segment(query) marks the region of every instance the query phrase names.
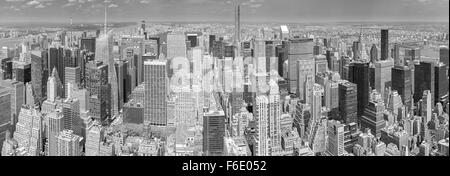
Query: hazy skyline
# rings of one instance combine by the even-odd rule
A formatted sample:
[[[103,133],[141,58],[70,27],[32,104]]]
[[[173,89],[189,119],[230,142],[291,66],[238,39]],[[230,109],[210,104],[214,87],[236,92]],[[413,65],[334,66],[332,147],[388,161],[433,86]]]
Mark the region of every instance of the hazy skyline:
[[[137,21],[141,20],[154,21],[234,21],[234,3],[239,2],[242,6],[241,11],[242,21],[267,22],[341,22],[364,21],[414,21],[449,22],[449,0],[108,0],[109,21]],[[104,0],[0,0],[0,22],[67,22],[71,16],[74,22],[101,22],[104,17]]]

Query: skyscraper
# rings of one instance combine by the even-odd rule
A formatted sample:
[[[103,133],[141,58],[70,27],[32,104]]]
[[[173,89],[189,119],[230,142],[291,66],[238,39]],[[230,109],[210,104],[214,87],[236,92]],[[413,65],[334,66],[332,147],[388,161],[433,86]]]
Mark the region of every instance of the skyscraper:
[[[0,87],[4,87],[5,88],[9,91],[11,99],[11,111],[13,123],[14,125],[17,121],[17,119],[21,110],[22,105],[25,104],[25,96],[24,98],[25,91],[25,87],[23,83],[15,81],[9,79],[7,80],[0,80]]]
[[[392,69],[392,89],[398,91],[399,96],[400,95],[404,105],[410,109],[411,109],[412,101],[412,86],[413,88],[412,81],[412,72],[410,68],[406,66],[397,66]]]
[[[1,110],[0,117],[0,143],[3,144],[3,141],[10,136],[7,137],[6,134],[7,131],[10,130],[10,126],[12,121],[11,110],[11,95],[9,91],[7,89],[0,86],[0,112]],[[2,145],[0,145],[0,150],[2,150]]]
[[[449,94],[449,83],[448,74],[448,70],[446,65],[442,63],[440,63],[436,65],[435,70],[435,92],[434,90],[435,98],[434,97],[435,102],[434,103],[442,102],[446,102],[447,99]]]
[[[42,122],[43,118],[41,113],[37,110],[27,106],[23,106],[21,109],[20,114],[18,118],[18,122],[16,125],[16,130],[13,135],[13,138],[18,142],[18,146],[24,148],[28,156],[40,156],[42,149],[42,127],[43,123]]]
[[[65,131],[61,131],[57,137],[57,147],[56,152],[57,156],[80,156],[82,149],[81,145],[80,145],[82,141],[82,137],[76,135],[70,130],[63,130]]]
[[[81,72],[80,67],[66,67],[65,70],[65,94],[67,99],[71,95],[67,94],[70,92],[68,92],[70,88],[74,88],[79,89],[77,88],[81,87]],[[68,84],[70,84],[71,87],[69,88]]]
[[[389,60],[384,60],[376,62],[375,63],[375,77],[374,81],[375,83],[375,89],[379,92],[380,92],[383,97],[384,97],[386,88],[391,87],[392,81],[391,83],[392,73],[392,69],[394,66],[394,61],[391,59],[387,59]]]
[[[240,33],[241,33],[240,29],[241,31],[240,24],[240,6],[238,3],[235,7],[235,34],[234,41],[236,42],[234,42],[236,46],[239,46],[240,44],[241,38]]]
[[[414,94],[413,99],[414,97],[414,103],[418,102],[422,97],[424,91],[426,90],[430,90],[432,95],[432,102],[434,102],[435,94],[434,96],[435,90],[435,63],[433,62],[420,62],[420,64],[416,65],[415,64],[414,79]]]
[[[105,33],[105,34],[98,38],[96,42],[96,45],[95,60],[104,62],[102,63],[106,65],[107,65],[107,72],[108,70],[107,77],[108,83],[111,87],[109,91],[110,91],[110,95],[118,95],[117,76],[114,63],[114,58],[112,54],[113,50],[113,39],[111,34],[107,33]],[[109,96],[109,103],[107,108],[111,108],[111,116],[117,115],[119,111],[118,108],[118,97],[116,96]],[[106,30],[105,28],[105,32],[107,32]]]
[[[363,115],[365,107],[368,103],[369,99],[369,63],[365,62],[354,62],[356,63],[351,63],[349,67],[349,81],[357,85],[357,91],[358,97],[357,95],[358,105],[358,117],[360,117]]]
[[[167,104],[168,86],[167,61],[156,60],[154,61],[148,61],[144,62],[144,80],[145,98],[144,120],[144,124],[148,124],[158,126],[167,126]]]
[[[330,120],[332,121],[328,121],[328,126],[327,124],[328,130],[328,142],[327,149],[328,153],[332,155],[333,156],[342,156],[344,153],[344,125],[342,124],[338,121]]]
[[[74,134],[81,136],[82,134],[81,130],[81,126],[83,122],[80,117],[80,102],[78,99],[74,98],[67,98],[63,103],[64,129],[71,130],[72,130]]]
[[[382,30],[381,31],[381,60],[387,60],[389,57],[389,30],[385,29],[384,29]]]
[[[441,46],[440,49],[440,62],[442,62],[446,65],[447,65],[448,68],[449,64],[449,47],[447,46]]]
[[[47,116],[47,129],[46,129],[48,145],[48,149],[46,153],[50,156],[56,156],[58,155],[57,148],[57,137],[62,130],[64,130],[64,117],[63,113],[59,110],[51,112]]]
[[[100,154],[100,143],[103,139],[105,134],[105,130],[101,125],[96,122],[98,121],[90,121],[90,122],[87,127],[86,132],[86,137],[85,152],[85,156],[99,156]]]
[[[205,113],[203,117],[203,153],[207,156],[222,156],[224,151],[225,123],[225,115],[223,111],[217,111],[213,112]]]
[[[269,144],[269,140],[270,140],[268,135],[269,131],[268,126],[269,128],[268,115],[269,101],[266,95],[260,95],[256,97],[255,102],[254,111],[254,115],[258,123],[258,127],[257,131],[258,137],[257,151],[254,151],[256,156],[268,156],[270,147]]]
[[[373,44],[370,51],[370,60],[373,64],[374,63],[377,61],[378,61],[378,49],[376,45],[377,44]]]
[[[92,117],[103,122],[107,117],[110,117],[111,113],[110,103],[111,99],[111,90],[110,92],[111,87],[108,83],[108,71],[109,67],[102,62],[98,61],[91,61],[87,63],[86,78],[86,88],[89,93],[89,112]]]
[[[364,129],[368,128],[369,129],[376,135],[374,136],[380,137],[381,135],[381,129],[382,129],[386,126],[385,122],[384,117],[385,106],[380,94],[376,92],[375,91],[372,95],[371,99],[366,107],[365,107],[363,117],[362,115],[360,120],[361,126],[361,128]]]
[[[339,107],[340,119],[346,124],[353,123],[357,123],[357,112],[358,108],[357,91],[357,85],[353,83],[344,80],[344,81],[339,82]]]
[[[171,33],[167,35],[167,57],[168,59],[172,59],[178,57],[182,57],[186,58],[187,57],[186,44],[186,36],[183,34]]]
[[[270,89],[268,99],[269,97],[269,103],[268,108],[269,112],[268,115],[269,125],[270,145],[271,149],[281,145],[281,106],[279,88],[277,83],[275,80],[271,79],[269,82]]]
[[[299,87],[298,86],[301,81],[298,76],[299,74],[298,69],[299,71],[298,65],[297,65],[299,61],[312,61],[313,64],[314,62],[313,53],[313,39],[303,39],[295,38],[289,40],[287,49],[288,57],[288,61],[289,65],[288,70],[288,79],[289,89],[288,89],[290,93],[294,93],[298,92]],[[314,68],[314,63],[313,65]]]
[[[40,55],[31,54],[31,79],[36,101],[40,104],[45,100],[46,94],[46,89],[49,72],[47,65],[48,53],[47,51],[43,51],[38,54]]]

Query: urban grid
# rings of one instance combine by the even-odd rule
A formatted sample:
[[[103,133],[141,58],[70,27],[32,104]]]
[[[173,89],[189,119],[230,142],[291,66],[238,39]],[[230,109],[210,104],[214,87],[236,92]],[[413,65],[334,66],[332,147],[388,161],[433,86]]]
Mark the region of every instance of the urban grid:
[[[100,22],[94,23],[74,23],[71,17],[58,26],[52,24],[36,26],[30,24],[19,26],[11,22],[0,27],[0,156],[449,156],[449,23],[419,22],[391,23],[373,22],[323,23],[245,22],[241,20],[253,10],[263,6],[264,0],[230,1],[221,2],[229,9],[229,22],[155,22],[150,19],[127,22],[113,22],[109,19],[114,8],[119,8],[116,1],[68,0],[69,4],[84,4],[97,2]],[[57,2],[50,0],[1,0],[6,9],[24,7],[42,9]],[[158,0],[130,0],[119,3],[134,1],[144,6]],[[222,3],[214,1],[198,1],[206,3]],[[447,15],[447,10],[439,13]]]

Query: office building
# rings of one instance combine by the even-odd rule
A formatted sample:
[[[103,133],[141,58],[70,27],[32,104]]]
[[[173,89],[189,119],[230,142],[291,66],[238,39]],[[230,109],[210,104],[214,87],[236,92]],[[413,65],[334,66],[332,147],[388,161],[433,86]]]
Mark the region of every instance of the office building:
[[[257,133],[258,134],[257,139],[258,143],[257,144],[257,151],[254,151],[255,154],[256,152],[256,156],[268,156],[270,147],[269,144],[269,139],[270,141],[268,134],[269,131],[268,126],[269,128],[268,115],[269,101],[266,95],[260,95],[256,97],[255,102],[254,109],[253,113],[256,120],[258,122],[258,126]]]
[[[430,90],[432,95],[432,102],[435,102],[434,97],[435,99],[435,63],[433,62],[420,62],[420,64],[416,65],[415,64],[414,79],[414,94],[413,99],[414,97],[414,103],[418,102],[422,97],[424,91],[426,90]]]
[[[412,76],[413,76],[410,68],[406,66],[395,66],[392,70],[392,90],[396,90],[401,97],[402,100],[404,105],[410,109],[412,108],[412,86],[413,88],[412,81]]]
[[[81,154],[82,148],[81,143],[82,145],[82,137],[81,137],[72,133],[74,132],[70,130],[65,130],[60,132],[56,139],[57,139],[57,148],[56,150],[57,156],[80,156]]]
[[[10,125],[12,124],[11,107],[11,96],[10,91],[5,88],[0,86],[0,112],[1,110],[0,117],[0,142],[2,145],[4,140],[11,136],[6,136],[7,131],[11,130],[10,129]],[[0,148],[1,151],[2,149],[3,148]]]
[[[447,65],[442,64],[444,63],[440,63],[436,65],[435,70],[435,82],[434,80],[435,85],[435,89],[434,93],[435,95],[434,99],[435,101],[434,103],[442,102],[446,102],[448,98],[449,91],[449,87],[448,70]]]
[[[45,100],[46,96],[47,82],[49,74],[49,71],[47,66],[46,65],[48,57],[48,53],[47,51],[43,51],[38,54],[40,55],[31,54],[31,79],[32,83],[33,91],[35,95],[35,101],[40,103],[41,105],[44,100]]]
[[[337,121],[331,120],[332,121],[328,121],[327,129],[328,139],[327,152],[333,156],[342,156],[344,153],[344,125]]]
[[[203,153],[207,156],[220,156],[224,155],[224,148],[225,126],[225,115],[223,111],[216,111],[212,112],[209,112],[204,114],[203,119]]]
[[[145,108],[144,111],[144,123],[157,126],[167,126],[167,104],[166,104],[168,92],[168,77],[167,70],[168,70],[166,61],[145,61],[144,64],[144,87],[145,91],[144,96],[145,96],[144,103]]]
[[[16,125],[16,130],[13,135],[13,137],[17,142],[19,147],[23,147],[28,156],[40,156],[43,150],[42,146],[43,133],[42,129],[43,123],[43,117],[41,113],[37,110],[27,106],[23,106],[21,109],[20,114],[18,118],[18,122]]]
[[[100,154],[100,146],[101,141],[103,141],[105,134],[105,130],[98,122],[94,121],[90,121],[86,130],[86,135],[85,152],[85,156],[99,156]]]
[[[379,60],[378,55],[378,49],[376,45],[377,44],[373,44],[370,51],[370,61],[373,63],[377,62]]]
[[[389,60],[384,60],[376,62],[375,63],[375,78],[374,80],[375,84],[375,89],[379,92],[380,92],[383,97],[384,97],[386,88],[393,87],[391,86],[392,82],[391,83],[392,75],[392,69],[394,66],[394,61],[391,59],[387,59]]]
[[[289,83],[288,92],[293,93],[302,92],[297,89],[301,89],[302,86],[298,86],[305,80],[300,80],[302,77],[299,78],[299,70],[303,70],[298,67],[301,63],[307,62],[307,63],[311,62],[313,64],[301,64],[301,66],[305,65],[313,67],[308,69],[311,70],[314,68],[313,47],[313,39],[300,39],[296,38],[294,39],[290,39],[287,45],[288,61],[289,64],[288,69],[288,85]]]
[[[356,62],[349,65],[349,81],[357,85],[358,103],[358,117],[360,117],[363,115],[365,107],[368,103],[369,99],[369,63],[365,62]]]
[[[177,57],[181,57],[185,58],[187,57],[186,44],[186,36],[183,34],[181,34],[171,33],[167,35],[167,57],[168,59],[172,59]]]
[[[339,82],[339,108],[340,120],[347,124],[353,123],[357,123],[357,112],[358,108],[357,91],[357,85],[353,83],[344,80]]]
[[[364,113],[360,120],[361,128],[364,129],[369,129],[373,132],[375,136],[380,137],[381,135],[381,129],[382,129],[386,126],[385,122],[384,117],[385,106],[384,101],[381,96],[378,92],[373,92],[371,95],[371,99],[365,109],[364,108]]]
[[[89,114],[94,118],[103,122],[106,119],[111,116],[111,104],[110,106],[111,96],[110,86],[108,83],[108,71],[109,67],[102,62],[96,61],[89,61],[86,66],[87,70],[86,71],[86,88],[89,93]]]
[[[10,102],[11,108],[11,113],[12,117],[11,117],[13,121],[12,124],[16,123],[23,104],[25,104],[25,98],[24,93],[25,95],[25,87],[23,83],[22,82],[14,81],[10,79],[7,80],[0,80],[0,87],[7,88],[5,89],[9,91],[11,99],[11,104]]]
[[[389,30],[385,29],[384,29],[382,30],[381,31],[381,60],[387,60],[389,57]]]

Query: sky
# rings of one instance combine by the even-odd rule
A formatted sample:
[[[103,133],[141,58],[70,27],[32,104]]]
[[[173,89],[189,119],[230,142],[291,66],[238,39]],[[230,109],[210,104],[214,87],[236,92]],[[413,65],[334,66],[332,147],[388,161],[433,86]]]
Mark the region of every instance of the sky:
[[[176,21],[180,22],[199,21],[215,21],[232,22],[234,18],[234,3],[241,3],[241,21],[246,22],[313,22],[326,22],[397,21],[412,21],[449,22],[449,0],[0,0],[0,23],[9,22],[66,22],[72,17],[74,22],[101,22],[104,18],[105,3],[108,7],[108,20],[118,22],[136,22],[141,20],[152,21]]]

